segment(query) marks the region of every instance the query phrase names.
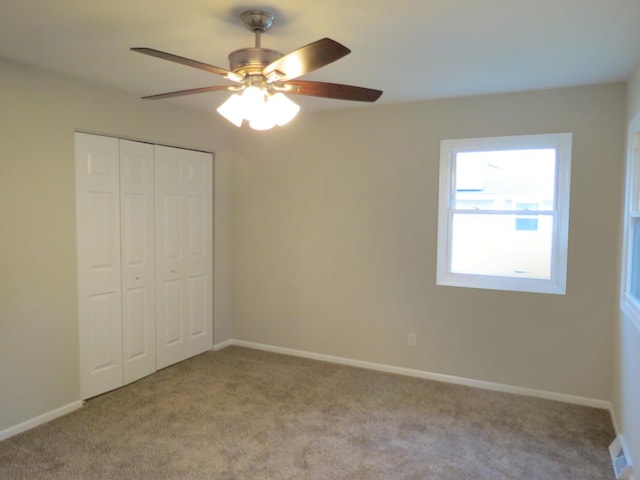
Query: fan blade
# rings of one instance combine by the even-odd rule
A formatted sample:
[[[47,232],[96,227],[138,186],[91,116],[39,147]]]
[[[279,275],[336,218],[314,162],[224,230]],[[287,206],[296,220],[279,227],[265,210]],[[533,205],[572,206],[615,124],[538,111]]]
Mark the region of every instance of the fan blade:
[[[374,102],[382,95],[383,91],[361,87],[339,84],[310,81],[289,81],[284,84],[285,89],[284,92],[287,93],[328,98],[343,100],[348,100],[368,102]]]
[[[202,93],[225,90],[236,87],[220,86],[210,86],[208,87],[204,87],[185,90],[171,92],[153,95],[142,97],[144,99],[158,99],[175,97],[179,96],[195,94]]]
[[[343,45],[329,38],[324,38],[300,48],[286,55],[266,66],[262,72],[270,82],[279,81],[284,81],[302,76],[337,60],[350,53],[349,49]]]
[[[210,72],[221,76],[229,80],[239,83],[241,83],[244,77],[233,72],[214,66],[194,60],[153,49],[142,47],[135,47],[130,50],[140,53],[175,62],[184,65],[189,66]]]

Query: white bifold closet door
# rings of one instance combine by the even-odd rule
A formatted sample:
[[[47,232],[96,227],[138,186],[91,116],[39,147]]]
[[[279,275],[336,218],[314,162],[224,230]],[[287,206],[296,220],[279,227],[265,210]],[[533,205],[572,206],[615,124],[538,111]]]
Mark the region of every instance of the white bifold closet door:
[[[79,317],[81,396],[85,399],[123,385],[122,309],[120,227],[119,162],[119,144],[117,139],[80,134],[76,134],[76,195]]]
[[[156,229],[156,294],[157,300],[156,321],[157,343],[157,369],[162,368],[211,348],[212,342],[212,241],[212,166],[210,154],[155,145]]]
[[[120,140],[120,188],[122,295],[123,353],[123,382],[127,384],[156,371],[155,296],[155,228],[154,205],[154,154],[153,145],[139,142]]]
[[[210,349],[212,344],[212,159],[211,154],[87,134],[76,133],[76,183],[81,393],[83,400],[136,380],[159,369]]]

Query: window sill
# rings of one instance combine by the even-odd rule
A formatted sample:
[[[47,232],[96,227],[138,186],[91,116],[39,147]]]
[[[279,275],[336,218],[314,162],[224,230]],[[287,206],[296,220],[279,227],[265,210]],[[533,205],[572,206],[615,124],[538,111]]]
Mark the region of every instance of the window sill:
[[[503,277],[475,275],[453,274],[449,273],[443,275],[439,274],[437,279],[436,284],[440,286],[448,286],[470,288],[495,290],[534,293],[562,295],[566,295],[566,286],[558,284],[550,280],[546,280],[526,278]]]

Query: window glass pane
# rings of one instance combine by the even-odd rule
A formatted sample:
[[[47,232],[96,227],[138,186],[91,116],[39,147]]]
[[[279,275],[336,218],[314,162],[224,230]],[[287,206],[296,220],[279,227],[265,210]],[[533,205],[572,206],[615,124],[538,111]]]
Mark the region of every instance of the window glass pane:
[[[516,230],[526,230],[533,231],[538,230],[538,218],[521,217],[517,217],[515,221],[515,226]]]
[[[556,150],[551,148],[539,149],[487,151],[457,153],[455,163],[455,193],[453,209],[518,210],[523,209],[549,211],[554,209],[556,164]]]
[[[451,257],[451,269],[452,273],[543,279],[551,279],[551,264],[553,215],[535,215],[529,216],[474,214],[454,214],[452,226]],[[518,228],[520,219],[528,220],[528,228]]]
[[[631,237],[631,250],[629,255],[630,261],[629,265],[627,266],[630,281],[629,284],[629,294],[638,301],[640,301],[640,218],[632,218],[630,231]]]
[[[636,147],[633,151],[633,184],[631,188],[633,197],[632,203],[631,210],[636,212],[640,210],[640,153],[640,149]],[[636,134],[635,139],[636,144],[640,142],[640,135]]]

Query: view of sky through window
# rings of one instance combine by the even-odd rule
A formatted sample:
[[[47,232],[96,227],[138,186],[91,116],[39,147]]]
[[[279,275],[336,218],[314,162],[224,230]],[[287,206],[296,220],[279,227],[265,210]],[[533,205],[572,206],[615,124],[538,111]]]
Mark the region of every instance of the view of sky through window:
[[[464,209],[517,210],[519,204],[537,205],[537,210],[551,210],[554,206],[556,159],[556,149],[533,149],[529,150],[518,150],[463,152],[456,154],[455,179],[455,197],[454,208]]]
[[[533,214],[528,212],[550,212],[554,209],[556,158],[556,149],[532,149],[528,150],[513,150],[464,152],[456,154],[455,169],[454,211],[452,221],[452,244],[451,271],[470,274],[508,276],[549,279],[551,274],[552,217],[546,214]]]

